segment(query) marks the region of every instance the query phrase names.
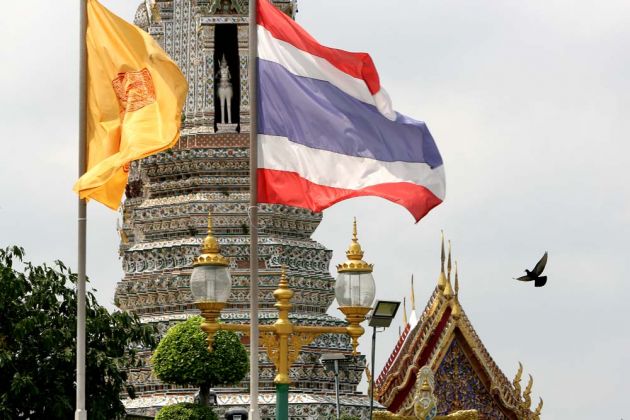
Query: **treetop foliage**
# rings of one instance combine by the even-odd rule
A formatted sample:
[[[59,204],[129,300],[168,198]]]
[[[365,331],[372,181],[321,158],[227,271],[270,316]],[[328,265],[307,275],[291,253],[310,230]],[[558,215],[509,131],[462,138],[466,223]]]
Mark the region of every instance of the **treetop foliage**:
[[[190,403],[180,403],[168,406],[161,409],[156,417],[156,420],[218,420],[218,417],[211,408],[203,405]]]
[[[152,357],[153,368],[157,377],[164,382],[190,386],[209,387],[234,384],[242,380],[248,370],[248,356],[244,347],[235,333],[227,331],[218,331],[214,338],[213,351],[209,352],[207,348],[206,333],[200,328],[204,318],[195,316],[170,328],[160,342]]]
[[[0,418],[15,419],[25,418],[38,419],[68,419],[74,417],[76,361],[76,297],[75,286],[78,276],[57,260],[52,267],[47,265],[36,266],[24,260],[24,250],[16,246],[0,250],[0,379]],[[86,294],[86,377],[86,400],[89,419],[108,420],[120,418],[124,415],[124,407],[120,400],[120,393],[126,390],[133,397],[133,389],[126,388],[127,368],[136,366],[138,362],[134,348],[140,345],[150,348],[155,346],[155,328],[140,324],[137,317],[120,311],[110,313],[98,303],[92,292]]]

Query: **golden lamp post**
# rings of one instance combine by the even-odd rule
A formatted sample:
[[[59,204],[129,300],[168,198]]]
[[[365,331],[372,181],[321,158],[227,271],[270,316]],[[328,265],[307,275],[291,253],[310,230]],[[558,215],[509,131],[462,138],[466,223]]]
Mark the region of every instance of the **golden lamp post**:
[[[294,293],[289,287],[288,280],[283,267],[278,285],[274,293],[278,315],[276,322],[270,325],[259,325],[260,341],[277,369],[274,381],[276,385],[276,419],[288,420],[288,395],[290,382],[289,369],[291,365],[297,358],[302,347],[309,344],[319,335],[329,333],[348,334],[352,338],[353,355],[357,353],[358,339],[364,332],[361,322],[365,320],[375,296],[375,284],[372,274],[373,266],[362,260],[363,252],[357,239],[356,220],[354,220],[352,241],[346,253],[348,260],[337,266],[338,276],[336,281],[335,292],[340,311],[344,313],[348,325],[343,327],[295,325],[289,320],[289,313],[292,307],[290,301]],[[191,288],[195,303],[204,319],[201,327],[207,334],[208,347],[211,352],[214,335],[218,330],[238,331],[246,334],[250,333],[250,325],[219,323],[220,314],[230,296],[231,280],[228,268],[228,260],[221,254],[217,239],[213,236],[211,218],[209,214],[208,223],[208,234],[203,243],[202,253],[194,260],[191,278]]]

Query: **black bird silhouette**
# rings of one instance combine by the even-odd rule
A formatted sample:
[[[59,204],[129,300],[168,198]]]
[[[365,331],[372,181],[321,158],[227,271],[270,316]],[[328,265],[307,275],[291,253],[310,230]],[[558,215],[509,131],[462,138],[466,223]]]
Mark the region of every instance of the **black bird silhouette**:
[[[536,265],[532,271],[525,269],[526,275],[515,279],[524,282],[535,280],[535,287],[541,287],[545,285],[547,281],[547,277],[541,275],[546,265],[547,261],[548,254],[546,251],[545,253],[538,263]]]

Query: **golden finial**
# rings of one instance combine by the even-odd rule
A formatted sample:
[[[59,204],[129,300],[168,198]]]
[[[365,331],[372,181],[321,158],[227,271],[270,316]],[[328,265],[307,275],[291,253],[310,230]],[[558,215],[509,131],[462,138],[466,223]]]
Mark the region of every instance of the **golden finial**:
[[[404,297],[403,300],[403,325],[405,325],[405,327],[408,323],[406,312],[406,297]]]
[[[286,265],[282,265],[281,268],[281,275],[279,283],[280,288],[281,287],[288,287],[288,282],[286,274]]]
[[[440,274],[438,280],[438,289],[443,292],[446,286],[446,279],[444,266],[445,260],[444,236],[443,230],[441,232],[441,269]]]
[[[277,301],[278,302],[274,305],[281,310],[285,309],[288,310],[293,306],[289,302],[292,297],[293,297],[294,293],[289,287],[288,279],[286,273],[286,266],[282,264],[281,269],[281,275],[279,280],[278,287],[273,293],[273,294]]]
[[[451,286],[451,243],[449,239],[448,244],[448,261],[447,266],[448,274],[446,280],[446,282],[443,293],[446,298],[449,299],[453,296],[453,290]]]
[[[455,272],[454,291],[454,295],[455,299],[453,300],[452,313],[453,318],[457,320],[461,317],[461,307],[458,298],[459,285],[458,276],[458,268],[457,261],[455,261]],[[449,283],[450,285],[450,280]]]
[[[516,395],[520,398],[521,392],[521,379],[523,370],[523,366],[521,362],[519,360],[519,367],[515,376],[515,377],[512,382],[515,390]]]
[[[208,216],[208,231],[202,246],[202,254],[193,260],[193,266],[204,265],[228,266],[229,262],[220,252],[220,247],[218,241],[214,236],[212,230],[212,221],[211,214],[209,211]]]
[[[362,260],[364,253],[358,241],[357,234],[357,223],[355,217],[353,224],[353,234],[352,241],[347,250],[346,253],[348,260],[341,264],[337,265],[338,272],[354,272],[367,273],[372,272],[374,266]]]
[[[447,269],[448,271],[447,278],[450,283],[451,277],[451,271],[452,267],[451,262],[451,242],[449,239],[448,244],[448,256]]]
[[[534,420],[538,420],[540,419],[540,415],[543,407],[543,399],[539,397],[539,403],[536,408],[534,414]]]
[[[420,391],[427,392],[431,392],[432,390],[430,383],[429,385],[428,377],[425,376],[421,386]]]
[[[412,312],[415,312],[416,310],[415,302],[414,283],[414,278],[412,273],[411,280],[411,308]]]

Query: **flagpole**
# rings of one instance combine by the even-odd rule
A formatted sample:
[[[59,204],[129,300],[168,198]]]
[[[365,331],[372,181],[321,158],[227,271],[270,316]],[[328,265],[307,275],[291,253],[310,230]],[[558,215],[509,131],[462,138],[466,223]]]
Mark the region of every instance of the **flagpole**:
[[[250,236],[250,360],[250,420],[259,420],[258,394],[259,368],[258,362],[259,350],[258,311],[258,250],[257,246],[258,240],[257,175],[257,85],[257,0],[249,0],[249,86],[250,108]]]
[[[77,349],[76,360],[76,403],[75,420],[87,420],[87,413],[85,404],[86,396],[85,388],[86,384],[85,372],[86,368],[86,264],[86,200],[79,197],[78,202],[78,269],[77,292],[77,334],[76,345]],[[78,126],[79,134],[79,178],[85,173],[86,165],[86,114],[87,54],[86,43],[87,21],[87,0],[79,0],[80,6],[80,19],[79,96],[79,122]]]

